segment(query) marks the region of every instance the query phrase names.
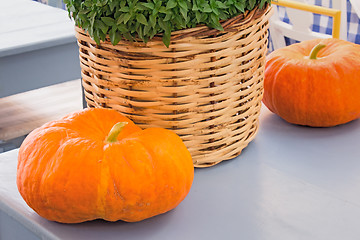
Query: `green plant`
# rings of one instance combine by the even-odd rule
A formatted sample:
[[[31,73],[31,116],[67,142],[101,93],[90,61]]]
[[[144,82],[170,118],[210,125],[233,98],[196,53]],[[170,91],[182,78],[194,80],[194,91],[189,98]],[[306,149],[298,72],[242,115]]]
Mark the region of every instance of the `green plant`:
[[[88,32],[98,45],[101,40],[105,41],[107,34],[112,44],[115,45],[123,38],[132,41],[139,38],[144,42],[148,41],[158,34],[162,34],[163,43],[168,47],[170,43],[171,32],[177,30],[194,27],[201,24],[205,24],[210,27],[223,31],[220,20],[226,20],[235,16],[243,13],[247,10],[251,10],[258,6],[262,9],[266,4],[270,4],[271,0],[64,0],[70,15],[74,20],[76,25]]]

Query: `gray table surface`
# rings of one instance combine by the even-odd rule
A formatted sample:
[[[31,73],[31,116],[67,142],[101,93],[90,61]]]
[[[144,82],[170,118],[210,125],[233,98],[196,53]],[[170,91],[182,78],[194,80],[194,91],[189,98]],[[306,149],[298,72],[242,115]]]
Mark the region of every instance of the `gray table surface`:
[[[256,239],[267,240],[292,239],[351,240],[360,239],[360,144],[360,119],[334,128],[312,128],[290,125],[263,107],[261,112],[259,133],[239,157],[205,169],[196,169],[193,186],[187,198],[175,209],[165,214],[137,223],[95,221],[79,224],[68,225],[47,221],[36,214],[27,206],[18,193],[15,181],[16,176],[17,150],[0,154],[0,209],[8,218],[12,218],[20,225],[24,226],[40,238],[47,239],[175,239]]]
[[[79,58],[79,50],[75,36],[74,23],[69,17],[67,11],[30,0],[0,0],[0,98],[1,98],[28,91],[80,78],[81,72]]]
[[[69,17],[67,11],[29,0],[0,0],[0,57],[10,56],[15,54],[42,49],[73,42],[76,42],[74,26],[74,22]]]

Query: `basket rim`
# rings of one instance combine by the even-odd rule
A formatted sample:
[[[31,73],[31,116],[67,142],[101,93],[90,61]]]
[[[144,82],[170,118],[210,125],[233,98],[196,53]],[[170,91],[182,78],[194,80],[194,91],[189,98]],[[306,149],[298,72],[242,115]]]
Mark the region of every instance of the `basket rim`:
[[[266,4],[260,9],[258,4],[252,11],[247,10],[243,13],[226,20],[223,20],[219,23],[223,26],[224,32],[219,30],[210,28],[203,24],[196,27],[191,28],[187,28],[171,32],[171,41],[179,40],[188,37],[194,37],[215,36],[219,34],[222,34],[226,32],[233,32],[238,30],[236,29],[246,24],[253,20],[261,17],[267,14],[271,9],[271,4]],[[87,35],[89,34],[82,28],[75,25],[75,31]],[[148,41],[162,41],[162,35],[158,34]],[[103,42],[103,44],[111,44],[108,34],[105,41],[100,41],[100,46]],[[142,39],[137,39],[133,42],[143,43]],[[124,38],[120,41],[132,42]]]

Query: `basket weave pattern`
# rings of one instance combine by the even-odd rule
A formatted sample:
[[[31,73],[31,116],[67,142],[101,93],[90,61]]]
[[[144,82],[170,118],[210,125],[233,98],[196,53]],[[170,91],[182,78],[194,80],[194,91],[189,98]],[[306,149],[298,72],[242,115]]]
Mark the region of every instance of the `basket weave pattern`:
[[[166,48],[160,39],[152,39],[149,43],[121,41],[114,47],[108,40],[99,46],[80,28],[76,28],[76,35],[78,40],[85,98],[89,107],[98,107],[111,108],[119,111],[144,128],[151,127],[161,127],[174,130],[182,139],[192,155],[195,167],[206,167],[238,156],[254,137],[258,128],[258,121],[263,91],[263,77],[265,57],[267,49],[267,30],[271,7],[264,10],[250,12],[224,23],[225,32],[210,30],[205,26],[173,32],[170,47]]]

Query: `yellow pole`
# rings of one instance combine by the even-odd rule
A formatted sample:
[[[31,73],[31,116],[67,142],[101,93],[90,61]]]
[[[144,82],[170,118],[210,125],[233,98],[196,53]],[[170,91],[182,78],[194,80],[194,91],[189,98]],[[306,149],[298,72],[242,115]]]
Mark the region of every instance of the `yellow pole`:
[[[341,11],[340,10],[323,7],[294,1],[292,0],[272,0],[272,4],[274,4],[280,6],[292,8],[304,11],[306,11],[318,14],[329,16],[333,18],[333,25],[332,34],[333,38],[339,38],[340,36],[341,15]]]
[[[332,34],[334,39],[335,38],[339,39],[340,37],[340,33],[341,17],[341,11],[339,10],[333,17],[333,29]]]

